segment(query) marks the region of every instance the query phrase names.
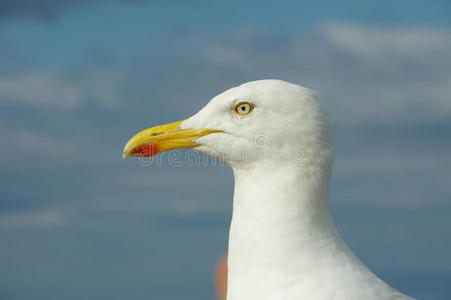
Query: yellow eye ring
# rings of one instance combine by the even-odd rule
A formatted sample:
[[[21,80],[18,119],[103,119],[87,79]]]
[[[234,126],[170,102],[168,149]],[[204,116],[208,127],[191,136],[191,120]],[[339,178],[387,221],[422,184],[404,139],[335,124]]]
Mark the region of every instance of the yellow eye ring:
[[[248,102],[239,102],[233,106],[233,109],[236,114],[243,116],[250,114],[253,110],[254,109],[254,105]]]

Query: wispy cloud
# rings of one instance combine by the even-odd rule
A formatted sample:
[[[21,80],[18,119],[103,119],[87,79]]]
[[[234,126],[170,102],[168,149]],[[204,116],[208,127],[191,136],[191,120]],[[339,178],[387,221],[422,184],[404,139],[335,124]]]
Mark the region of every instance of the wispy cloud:
[[[307,33],[291,35],[252,30],[243,30],[221,36],[194,33],[182,34],[176,33],[152,42],[139,44],[131,59],[115,66],[107,65],[95,66],[87,64],[74,68],[54,70],[21,70],[0,75],[0,101],[21,103],[45,109],[74,110],[86,103],[95,102],[106,106],[118,105],[117,110],[130,103],[151,111],[151,104],[165,102],[181,113],[191,113],[205,104],[208,98],[229,87],[250,80],[264,78],[280,78],[296,82],[320,91],[324,103],[333,113],[333,119],[339,124],[354,126],[360,124],[417,124],[450,120],[451,103],[448,96],[451,92],[451,59],[448,54],[451,49],[451,32],[439,29],[385,28],[366,27],[355,25],[330,24]],[[177,43],[184,47],[173,47]]]
[[[115,84],[115,78],[110,74],[88,73],[76,78],[61,71],[35,70],[26,70],[0,75],[0,102],[11,102],[48,110],[64,110],[68,111],[79,108],[83,103],[91,101],[96,101],[103,104],[111,104],[117,102],[117,94]]]
[[[351,25],[329,24],[307,33],[292,35],[253,30],[243,30],[225,35],[195,34],[176,35],[162,41],[156,48],[154,41],[151,46],[142,45],[136,56],[140,66],[136,69],[138,78],[135,84],[145,85],[144,77],[153,81],[156,93],[160,92],[176,109],[191,110],[205,104],[205,94],[213,95],[225,88],[249,80],[264,78],[282,78],[319,90],[324,102],[333,113],[333,118],[339,124],[355,126],[361,124],[416,124],[449,120],[451,108],[449,98],[451,82],[451,59],[447,53],[451,50],[450,34],[449,30],[405,28],[380,28]],[[149,49],[171,49],[165,56],[151,57]],[[167,90],[167,83],[178,88]],[[153,73],[157,68],[165,71]],[[177,43],[184,47],[172,47]]]
[[[41,210],[32,211],[24,212],[5,212],[0,214],[0,228],[27,228],[46,227],[59,226],[65,224],[69,219],[67,212],[63,210],[51,209],[45,209]]]

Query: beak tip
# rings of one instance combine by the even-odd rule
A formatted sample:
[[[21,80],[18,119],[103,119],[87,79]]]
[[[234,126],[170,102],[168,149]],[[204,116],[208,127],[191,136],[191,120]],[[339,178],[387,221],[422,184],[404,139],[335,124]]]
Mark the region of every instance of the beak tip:
[[[130,143],[127,143],[127,144],[124,148],[122,152],[122,159],[125,159],[130,156],[130,151],[129,147],[130,148],[128,144]]]

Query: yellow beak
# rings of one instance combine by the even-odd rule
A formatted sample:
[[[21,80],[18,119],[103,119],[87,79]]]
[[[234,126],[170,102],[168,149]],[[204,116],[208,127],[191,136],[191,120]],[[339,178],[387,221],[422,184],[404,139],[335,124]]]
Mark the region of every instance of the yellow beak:
[[[123,152],[123,157],[137,157],[152,156],[162,152],[180,148],[189,148],[198,146],[200,145],[192,141],[203,136],[213,133],[224,132],[220,130],[208,129],[185,129],[183,130],[178,128],[182,121],[171,123],[158,126],[143,130],[132,137],[125,146]]]

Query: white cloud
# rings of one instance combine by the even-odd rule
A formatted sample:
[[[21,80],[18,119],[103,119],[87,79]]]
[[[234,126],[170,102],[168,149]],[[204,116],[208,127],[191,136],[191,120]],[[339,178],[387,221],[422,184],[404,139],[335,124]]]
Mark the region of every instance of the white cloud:
[[[338,124],[355,126],[365,124],[420,124],[439,121],[448,121],[451,117],[451,56],[451,31],[429,28],[380,28],[351,25],[331,24],[307,33],[296,35],[284,35],[258,31],[240,31],[224,36],[201,34],[173,38],[184,45],[171,53],[167,64],[163,64],[167,73],[174,74],[170,85],[182,87],[179,92],[175,89],[165,96],[172,104],[175,109],[191,110],[204,104],[206,95],[214,96],[217,92],[244,81],[265,78],[280,78],[311,87],[319,91],[327,107]],[[180,101],[192,100],[192,108]]]
[[[322,35],[336,47],[364,60],[372,59],[383,60],[388,55],[397,55],[404,59],[418,59],[427,58],[428,54],[437,53],[446,54],[451,45],[450,31],[446,30],[427,28],[392,28],[364,27],[356,25],[335,24],[323,27]],[[436,57],[431,57],[428,59],[436,59]]]
[[[332,71],[333,76],[329,76],[326,70],[322,70],[323,74],[315,78],[316,84],[324,86],[330,105],[339,113],[337,123],[348,123],[354,125],[369,123],[378,124],[420,124],[425,122],[446,121],[451,118],[451,59],[448,53],[451,52],[451,31],[427,29],[410,29],[368,28],[357,26],[331,25],[322,29],[320,36],[329,48],[330,55],[339,54],[344,59],[329,66]],[[335,103],[334,99],[340,100]]]
[[[52,111],[57,110],[69,111],[77,108],[85,102],[93,100],[105,105],[111,105],[118,102],[118,93],[116,89],[116,84],[119,80],[113,74],[91,70],[87,70],[84,74],[71,75],[66,73],[61,70],[38,70],[18,71],[12,73],[0,74],[0,102],[9,102],[18,103]]]
[[[360,124],[419,124],[438,121],[445,121],[451,119],[451,56],[451,31],[431,28],[398,28],[368,27],[357,25],[329,24],[306,33],[288,35],[252,30],[241,30],[224,35],[195,34],[166,36],[158,43],[140,44],[129,62],[121,62],[120,66],[81,64],[74,70],[41,70],[21,71],[0,75],[0,101],[14,102],[49,110],[57,109],[70,111],[92,100],[105,107],[123,108],[125,104],[137,106],[152,113],[151,103],[170,104],[173,110],[185,114],[190,113],[203,106],[208,98],[225,89],[245,81],[263,78],[280,78],[311,87],[319,91],[325,104],[338,124],[355,126]]]
[[[60,167],[64,165],[70,165],[74,166],[81,163],[105,160],[109,160],[116,157],[120,158],[120,150],[109,147],[104,147],[95,141],[90,140],[91,137],[89,132],[82,136],[74,137],[70,135],[58,136],[52,135],[37,128],[26,130],[0,130],[0,137],[4,142],[3,149],[5,156],[3,164],[16,169],[16,162],[11,160],[10,157],[21,157],[21,161],[23,165],[35,166],[41,164],[59,165]]]
[[[43,227],[58,226],[66,223],[69,219],[68,213],[62,210],[52,209],[46,209],[42,210],[23,212],[7,212],[0,214],[0,228],[23,227]]]
[[[76,85],[65,80],[56,74],[43,72],[21,74],[0,75],[0,99],[3,101],[16,101],[25,104],[40,106],[50,106],[56,109],[70,109],[76,107],[84,96],[82,91]]]

